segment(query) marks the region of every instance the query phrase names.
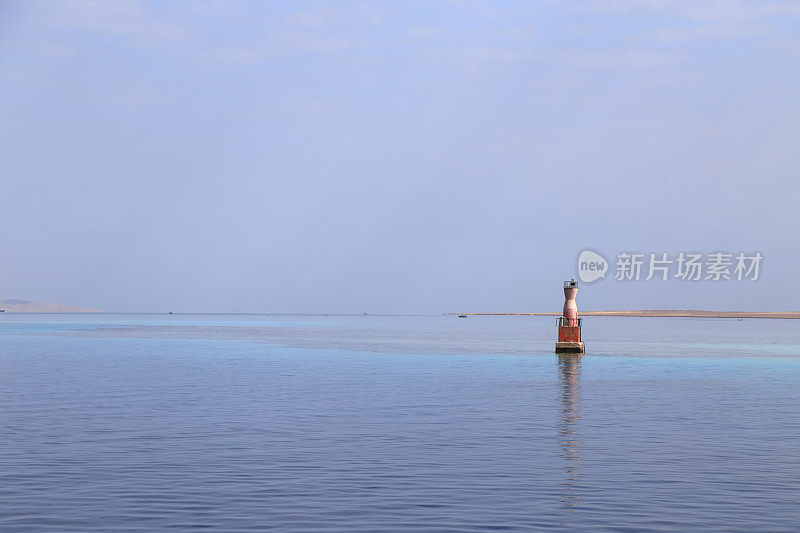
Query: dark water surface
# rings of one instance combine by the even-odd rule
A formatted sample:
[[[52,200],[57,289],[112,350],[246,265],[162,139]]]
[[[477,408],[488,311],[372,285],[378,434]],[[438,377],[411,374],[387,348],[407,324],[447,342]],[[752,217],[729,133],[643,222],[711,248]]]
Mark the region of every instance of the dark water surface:
[[[167,529],[385,531],[412,529],[462,531],[547,529],[799,531],[800,523],[800,325],[797,321],[624,318],[587,318],[583,324],[588,353],[581,360],[553,355],[555,328],[551,318],[341,317],[142,315],[4,315],[0,318],[0,527],[4,531],[134,531]]]

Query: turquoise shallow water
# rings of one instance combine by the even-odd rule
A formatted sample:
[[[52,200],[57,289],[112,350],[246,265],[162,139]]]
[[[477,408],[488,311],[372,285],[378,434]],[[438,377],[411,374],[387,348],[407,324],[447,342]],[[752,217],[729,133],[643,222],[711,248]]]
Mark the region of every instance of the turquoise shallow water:
[[[588,353],[581,359],[554,356],[554,320],[548,318],[336,317],[156,315],[5,315],[0,321],[0,529],[68,531],[156,530],[160,529],[387,531],[415,529],[457,531],[552,529],[796,531],[800,526],[800,413],[800,324],[793,321],[590,318],[583,324]]]

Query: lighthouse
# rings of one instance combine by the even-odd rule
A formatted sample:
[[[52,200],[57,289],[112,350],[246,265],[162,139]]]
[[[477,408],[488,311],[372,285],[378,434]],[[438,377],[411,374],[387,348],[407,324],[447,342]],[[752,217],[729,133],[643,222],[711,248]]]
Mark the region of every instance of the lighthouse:
[[[565,301],[563,308],[563,315],[557,319],[558,331],[558,338],[555,350],[556,353],[584,353],[584,344],[581,338],[581,320],[578,316],[577,310],[576,299],[578,288],[578,284],[573,277],[570,281],[565,281],[563,287],[564,291]]]

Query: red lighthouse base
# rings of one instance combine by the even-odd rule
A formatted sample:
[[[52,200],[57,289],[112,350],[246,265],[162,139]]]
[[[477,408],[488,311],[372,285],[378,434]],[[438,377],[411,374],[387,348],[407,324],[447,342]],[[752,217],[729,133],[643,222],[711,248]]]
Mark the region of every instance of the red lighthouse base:
[[[559,324],[558,329],[558,340],[555,349],[555,353],[584,353],[585,349],[584,344],[581,339],[581,325],[571,326],[566,326]]]

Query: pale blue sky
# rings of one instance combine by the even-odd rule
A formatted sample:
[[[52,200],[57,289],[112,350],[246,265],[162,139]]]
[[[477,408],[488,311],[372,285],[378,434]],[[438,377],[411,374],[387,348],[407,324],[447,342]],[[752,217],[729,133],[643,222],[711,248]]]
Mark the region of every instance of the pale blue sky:
[[[765,258],[758,283],[618,282],[609,279],[583,288],[577,302],[584,308],[648,308],[797,309],[800,217],[800,2],[601,0],[582,2],[101,2],[0,2],[0,146],[2,205],[0,295],[120,311],[341,312],[547,311],[561,308],[560,282],[574,273],[577,254],[587,246],[611,258],[619,252],[761,251]]]

